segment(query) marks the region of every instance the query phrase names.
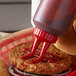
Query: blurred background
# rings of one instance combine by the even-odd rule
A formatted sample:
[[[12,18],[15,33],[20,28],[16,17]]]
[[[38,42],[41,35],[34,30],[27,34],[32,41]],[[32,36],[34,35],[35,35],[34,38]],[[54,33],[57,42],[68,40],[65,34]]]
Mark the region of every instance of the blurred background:
[[[13,32],[27,28],[32,27],[31,20],[31,0],[0,0],[0,32]]]

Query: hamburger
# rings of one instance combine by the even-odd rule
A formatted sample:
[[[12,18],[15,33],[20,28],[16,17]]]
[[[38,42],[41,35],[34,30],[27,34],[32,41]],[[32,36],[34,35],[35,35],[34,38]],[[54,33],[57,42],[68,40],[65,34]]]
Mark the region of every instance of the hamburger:
[[[47,76],[57,74],[64,72],[65,74],[65,72],[70,70],[70,67],[72,63],[72,56],[64,52],[63,52],[55,47],[53,44],[51,44],[47,51],[47,52],[44,56],[43,60],[37,63],[29,63],[32,61],[38,58],[40,52],[41,46],[42,48],[42,43],[41,43],[36,51],[35,55],[31,58],[27,59],[21,59],[22,56],[26,56],[27,54],[31,52],[31,47],[33,43],[31,42],[27,43],[23,43],[13,48],[8,52],[9,56],[9,57],[11,64],[12,64],[14,65],[10,68],[12,69],[12,67],[15,71],[13,72],[16,73],[20,75],[21,74],[20,71],[24,73],[28,73],[27,74],[27,75],[25,74],[25,76],[26,76],[29,74],[30,75],[42,76],[46,75]],[[24,76],[23,74],[20,76]]]
[[[32,58],[26,59],[21,59],[22,56],[25,56],[31,52],[31,48],[33,44],[33,42],[23,43],[18,45],[13,48],[8,52],[9,56],[9,61],[10,59],[11,65],[9,67],[9,71],[11,75],[16,76],[64,76],[68,74],[72,71],[71,67],[73,67],[75,71],[76,67],[75,66],[76,65],[75,62],[76,58],[75,54],[76,56],[76,50],[75,52],[76,48],[75,46],[76,44],[76,32],[74,30],[75,24],[74,27],[71,25],[66,35],[59,37],[58,38],[57,42],[55,44],[51,44],[50,47],[49,47],[44,55],[44,56],[43,60],[37,63],[29,63],[32,61],[38,58],[40,53],[40,51],[42,47],[42,43],[43,44],[42,42],[38,47],[38,49],[36,49],[36,51]],[[74,66],[72,66],[73,64]]]

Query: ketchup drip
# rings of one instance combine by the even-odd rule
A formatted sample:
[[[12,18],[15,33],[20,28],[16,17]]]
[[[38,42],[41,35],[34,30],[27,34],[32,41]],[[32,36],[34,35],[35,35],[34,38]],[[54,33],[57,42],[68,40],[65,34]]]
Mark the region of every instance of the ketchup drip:
[[[47,52],[45,54],[46,54],[46,56],[48,56],[48,57],[43,57],[43,59],[42,60],[43,62],[49,62],[49,63],[52,63],[55,62],[57,60],[61,59],[60,57],[58,57]],[[30,49],[33,48],[31,47],[30,49],[28,48],[23,49],[23,51],[29,54],[32,51]],[[39,58],[39,54],[37,54],[36,53],[33,55],[33,57],[36,57]],[[36,52],[40,53],[40,50],[39,49],[36,49]],[[25,56],[22,56],[21,59],[24,59],[25,58]],[[31,63],[37,63],[32,61],[32,60]],[[48,58],[48,57],[50,57]]]

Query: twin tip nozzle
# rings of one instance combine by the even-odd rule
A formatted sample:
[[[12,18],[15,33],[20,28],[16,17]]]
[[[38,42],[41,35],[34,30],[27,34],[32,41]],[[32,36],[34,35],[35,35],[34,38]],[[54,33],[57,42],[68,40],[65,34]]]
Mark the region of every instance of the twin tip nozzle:
[[[33,57],[33,55],[34,55],[36,50],[41,42],[43,42],[43,45],[40,53],[40,57],[37,59],[30,62],[32,63],[37,63],[41,61],[42,61],[42,60],[44,56],[44,55],[49,47],[51,43],[55,43],[57,39],[57,37],[55,37],[55,36],[48,33],[44,31],[37,28],[35,28],[34,33],[33,33],[36,37],[34,41],[31,53],[22,58],[23,59],[25,59]]]

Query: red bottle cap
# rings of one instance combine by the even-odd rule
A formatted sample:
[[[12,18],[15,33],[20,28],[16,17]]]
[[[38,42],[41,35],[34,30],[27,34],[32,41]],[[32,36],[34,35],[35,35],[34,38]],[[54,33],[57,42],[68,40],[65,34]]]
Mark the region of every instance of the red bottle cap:
[[[37,28],[36,27],[33,34],[41,41],[44,42],[44,41],[47,42],[55,43],[57,39],[58,38],[53,35],[44,31]]]

